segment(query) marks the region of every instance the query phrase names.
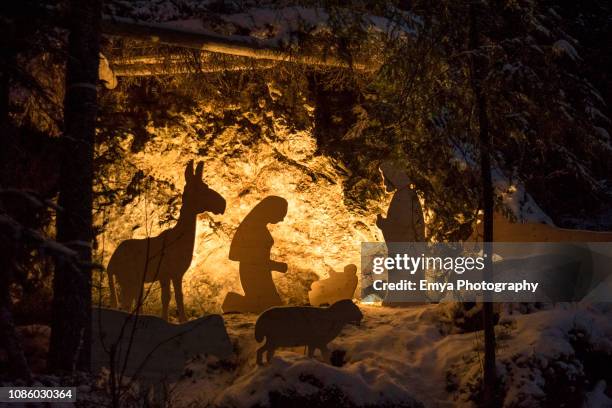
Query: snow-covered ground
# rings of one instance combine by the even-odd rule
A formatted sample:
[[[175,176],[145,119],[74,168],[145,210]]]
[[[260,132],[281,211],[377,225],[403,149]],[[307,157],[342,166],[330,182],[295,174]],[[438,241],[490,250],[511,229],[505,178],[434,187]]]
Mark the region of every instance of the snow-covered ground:
[[[418,400],[426,407],[472,406],[479,387],[483,354],[482,332],[461,333],[451,326],[452,306],[439,304],[397,308],[360,305],[365,317],[360,326],[348,326],[330,345],[341,366],[334,366],[305,356],[303,348],[279,350],[269,365],[260,368],[255,365],[255,351],[258,346],[253,336],[255,315],[225,315],[226,325],[238,353],[230,362],[199,358],[189,365],[186,376],[176,384],[172,393],[178,406],[200,406],[205,404],[240,407],[276,405],[297,396],[308,398],[311,403],[341,403],[351,406],[416,406]],[[559,400],[573,406],[599,407],[612,406],[612,401],[606,394],[607,387],[601,365],[612,362],[612,307],[596,307],[581,305],[559,305],[552,309],[526,314],[514,314],[504,311],[497,327],[497,367],[503,384],[506,407],[536,407]]]
[[[259,346],[253,335],[256,315],[240,314],[223,315],[236,352],[229,360],[222,360],[212,357],[197,357],[188,364],[182,378],[170,387],[171,407],[283,407],[287,406],[444,407],[474,407],[480,389],[483,355],[482,331],[464,332],[460,320],[469,318],[469,313],[459,313],[455,304],[431,304],[400,308],[391,308],[360,304],[364,317],[361,326],[348,325],[330,345],[334,364],[324,363],[318,353],[313,360],[305,356],[304,348],[280,349],[269,364],[258,368],[255,363],[255,351]],[[496,328],[497,348],[497,370],[500,378],[503,400],[500,407],[568,407],[597,408],[612,407],[612,304],[590,305],[560,304],[539,309],[534,304],[504,305]],[[79,388],[81,406],[98,406],[97,401],[106,401],[104,376],[98,380],[87,377],[66,379],[38,374],[36,382],[45,385],[76,384]],[[27,354],[33,368],[40,370],[49,332],[42,326],[20,327]]]

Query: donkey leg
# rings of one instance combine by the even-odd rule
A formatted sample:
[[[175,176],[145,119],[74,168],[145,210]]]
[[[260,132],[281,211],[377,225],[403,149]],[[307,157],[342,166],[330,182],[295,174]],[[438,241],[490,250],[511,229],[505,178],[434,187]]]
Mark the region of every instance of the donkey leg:
[[[125,289],[121,286],[120,285],[117,291],[118,303],[118,309],[124,311],[126,311],[125,298],[126,294],[125,293]]]
[[[162,316],[160,317],[166,321],[168,321],[168,310],[170,298],[170,281],[168,280],[160,280],[161,291],[162,305]]]
[[[122,284],[120,288],[119,295],[119,309],[128,313],[132,312],[132,305],[135,297],[133,288],[126,284]]]
[[[184,307],[183,295],[182,288],[182,276],[172,279],[173,284],[179,320],[182,323],[186,321],[186,317]]]

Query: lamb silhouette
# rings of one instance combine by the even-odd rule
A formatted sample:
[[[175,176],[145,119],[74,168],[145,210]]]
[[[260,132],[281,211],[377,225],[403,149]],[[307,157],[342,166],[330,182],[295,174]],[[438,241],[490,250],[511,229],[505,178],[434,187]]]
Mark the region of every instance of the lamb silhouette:
[[[228,293],[222,305],[223,312],[246,312],[259,313],[271,307],[283,305],[272,278],[272,271],[277,271],[283,273],[287,271],[287,263],[270,260],[270,252],[274,241],[267,227],[268,222],[275,224],[283,220],[286,215],[288,204],[285,199],[277,196],[268,196],[256,205],[244,219],[238,228],[232,240],[229,255],[230,260],[239,261],[240,282],[244,291],[244,296],[233,292]]]
[[[331,270],[329,278],[313,282],[311,286],[311,291],[309,291],[309,302],[313,306],[331,305],[338,301],[346,299],[352,299],[359,280],[356,275],[357,271],[357,267],[353,264],[349,264],[344,267],[343,274]]]
[[[209,211],[215,214],[224,214],[227,202],[221,195],[207,186],[202,180],[203,162],[199,162],[194,173],[193,166],[193,159],[187,165],[185,171],[185,184],[179,218],[174,227],[164,231],[156,237],[141,239],[132,239],[124,241],[119,245],[111,257],[107,269],[109,283],[111,294],[111,307],[117,308],[117,295],[115,290],[113,277],[115,275],[120,286],[120,308],[129,311],[142,294],[144,283],[160,281],[162,294],[162,318],[168,321],[168,307],[170,299],[170,282],[172,281],[180,322],[186,321],[183,301],[182,280],[184,274],[191,264],[195,240],[196,220],[199,213]]]
[[[329,362],[330,353],[327,347],[328,343],[338,336],[344,326],[349,323],[360,323],[363,317],[359,308],[350,300],[341,300],[328,308],[306,307],[277,307],[269,309],[260,315],[255,326],[255,339],[259,342],[266,340],[265,344],[257,350],[257,356],[256,360],[258,365],[263,365],[263,353],[266,352],[267,362],[269,363],[278,347],[287,347],[308,346],[308,357],[313,357],[316,348],[320,350],[324,359]]]

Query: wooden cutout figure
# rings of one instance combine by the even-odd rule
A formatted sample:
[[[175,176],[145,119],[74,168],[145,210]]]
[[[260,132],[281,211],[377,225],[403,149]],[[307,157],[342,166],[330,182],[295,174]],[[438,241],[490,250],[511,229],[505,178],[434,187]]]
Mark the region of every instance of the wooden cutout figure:
[[[425,224],[422,209],[416,192],[412,189],[410,180],[403,170],[393,163],[388,161],[381,164],[380,168],[386,191],[393,194],[386,216],[378,215],[376,224],[383,234],[388,252],[387,257],[396,257],[396,246],[392,243],[411,242],[425,242]],[[389,283],[397,283],[405,279],[417,282],[423,278],[422,273],[412,274],[394,270],[387,273]],[[401,305],[401,300],[394,290],[384,296],[383,305]]]
[[[363,315],[358,307],[350,300],[342,300],[327,308],[307,307],[274,307],[261,314],[257,320],[255,327],[255,339],[259,342],[266,341],[264,345],[258,349],[256,361],[258,365],[263,364],[263,355],[265,351],[268,364],[270,362],[277,348],[282,347],[290,347],[307,346],[309,357],[313,357],[315,349],[319,349],[324,359],[329,362],[330,353],[326,345],[337,337],[345,325],[351,323],[360,324]]]
[[[610,277],[610,257],[606,256],[598,250],[587,249],[597,243],[612,242],[612,231],[595,231],[561,228],[548,224],[533,222],[511,222],[505,215],[496,211],[493,218],[493,224],[494,242],[511,243],[521,242],[542,243],[542,245],[530,245],[528,253],[524,245],[494,245],[494,252],[505,259],[506,264],[512,266],[512,257],[520,258],[519,265],[525,264],[530,258],[535,259],[550,256],[549,268],[553,275],[544,275],[540,278],[543,288],[551,288],[545,291],[552,302],[574,300],[589,299],[595,303],[599,295],[593,291]],[[575,268],[554,268],[552,264],[562,262],[564,257],[573,257],[579,261],[574,263]],[[482,242],[483,230],[483,223],[479,222],[468,241]],[[567,245],[550,246],[544,243],[567,243]],[[496,273],[505,268],[500,262],[496,268]],[[562,284],[561,279],[569,280],[574,282]],[[596,290],[605,289],[605,284]],[[598,298],[601,301],[605,300],[606,296]],[[530,270],[524,267],[516,270]]]
[[[330,305],[345,299],[352,299],[359,280],[356,275],[357,271],[357,267],[353,264],[349,264],[344,267],[344,272],[342,273],[331,271],[328,279],[321,280],[313,282],[311,286],[311,291],[309,291],[309,299],[312,306]]]
[[[184,372],[185,364],[196,355],[213,355],[221,359],[230,357],[233,352],[233,347],[227,333],[223,318],[219,315],[209,315],[178,325],[169,323],[155,316],[136,315],[112,309],[94,308],[92,316],[92,347],[91,358],[93,372],[98,372],[103,368],[110,369],[111,357],[110,350],[114,350],[114,365],[117,377],[124,370],[123,375],[130,377],[134,376],[148,387],[152,386],[158,394],[164,390],[159,386],[177,381]]]
[[[173,285],[179,318],[181,322],[186,321],[183,301],[182,280],[184,274],[191,264],[194,249],[197,215],[207,211],[217,214],[224,214],[227,201],[219,194],[202,181],[203,162],[199,162],[194,172],[192,159],[187,165],[185,171],[185,184],[179,218],[175,226],[152,238],[126,240],[119,245],[111,257],[107,268],[111,297],[111,306],[117,308],[117,296],[115,290],[113,277],[116,277],[120,287],[119,297],[121,310],[132,310],[134,303],[141,301],[144,283],[160,281],[162,297],[162,318],[168,321],[168,307],[170,299],[170,281]]]
[[[244,219],[236,231],[230,247],[229,259],[240,262],[239,267],[240,281],[244,291],[244,295],[231,292],[227,294],[222,306],[223,312],[246,312],[259,313],[271,307],[283,304],[272,278],[272,271],[277,271],[283,273],[287,272],[287,264],[269,259],[274,240],[267,228],[267,224],[275,224],[282,221],[287,213],[288,204],[285,199],[277,196],[268,196],[255,206]]]
[[[612,242],[612,232],[608,231],[595,231],[561,228],[543,223],[529,222],[523,223],[519,222],[513,223],[505,216],[499,212],[495,212],[493,226],[494,238],[494,242]],[[483,233],[483,224],[481,221],[477,226],[470,240],[476,241],[481,240]]]
[[[377,218],[376,224],[382,232],[386,242],[421,242],[425,241],[425,226],[422,209],[417,194],[411,187],[410,180],[403,170],[399,170],[390,162],[384,162],[380,167],[381,172],[386,190],[389,193],[394,192],[385,218],[379,214]]]

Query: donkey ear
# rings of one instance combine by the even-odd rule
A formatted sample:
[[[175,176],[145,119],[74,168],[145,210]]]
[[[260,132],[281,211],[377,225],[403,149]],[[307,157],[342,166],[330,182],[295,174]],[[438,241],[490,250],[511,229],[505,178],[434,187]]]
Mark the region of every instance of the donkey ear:
[[[202,179],[203,167],[204,164],[203,161],[199,161],[196,167],[195,174],[195,178],[196,180],[200,180]]]
[[[193,160],[190,160],[187,164],[187,165],[185,169],[185,180],[187,183],[191,181],[193,178],[194,177]]]

